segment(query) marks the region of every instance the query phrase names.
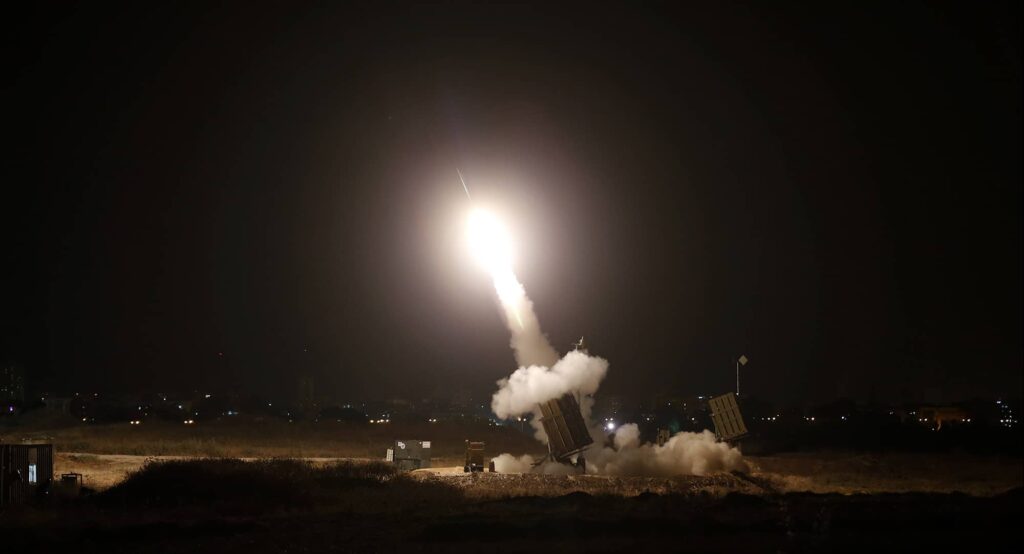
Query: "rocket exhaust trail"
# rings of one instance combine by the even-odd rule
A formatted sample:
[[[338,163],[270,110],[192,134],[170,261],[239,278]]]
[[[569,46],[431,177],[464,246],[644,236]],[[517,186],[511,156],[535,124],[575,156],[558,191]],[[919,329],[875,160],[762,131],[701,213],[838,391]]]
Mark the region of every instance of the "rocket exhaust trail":
[[[469,200],[472,201],[468,188],[460,171],[457,167],[456,170],[460,179],[460,181]]]
[[[520,306],[525,298],[525,294],[512,269],[509,249],[503,228],[489,213],[474,206],[470,216],[470,230],[474,237],[475,249],[478,256],[483,260],[492,278],[500,301],[510,319],[514,319],[520,329],[524,330],[526,326],[520,313]],[[473,203],[468,187],[460,170],[456,167],[459,178],[468,199]]]

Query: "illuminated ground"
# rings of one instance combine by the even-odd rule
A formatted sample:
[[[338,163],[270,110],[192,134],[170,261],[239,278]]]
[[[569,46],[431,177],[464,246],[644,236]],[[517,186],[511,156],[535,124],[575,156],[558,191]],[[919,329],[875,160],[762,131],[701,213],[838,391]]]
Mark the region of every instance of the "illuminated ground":
[[[992,496],[1024,485],[1024,461],[1014,458],[980,457],[957,454],[913,454],[903,453],[875,454],[832,452],[818,452],[746,457],[753,470],[747,475],[716,474],[705,476],[680,476],[671,478],[582,476],[475,474],[467,477],[460,467],[416,471],[425,478],[456,484],[472,495],[485,497],[540,495],[555,496],[577,492],[634,496],[644,493],[665,494],[691,494],[701,492],[720,494],[735,492],[747,494],[769,494],[802,492],[852,494],[903,493],[947,493],[958,492],[980,496]]]
[[[92,495],[71,499],[54,498],[29,507],[0,511],[0,534],[13,550],[99,552],[337,552],[602,552],[643,551],[692,552],[777,552],[974,551],[979,543],[990,551],[1007,551],[1015,542],[1024,488],[988,496],[933,492],[826,494],[774,490],[776,476],[723,474],[659,479],[521,474],[460,474],[455,467],[400,475],[382,462],[310,465],[286,460],[251,462],[228,459],[168,461],[149,466],[120,485]],[[134,461],[126,457],[100,456],[88,462],[112,467]]]
[[[739,492],[750,494],[801,492],[851,494],[920,492],[937,493],[961,492],[981,496],[995,495],[1024,485],[1024,462],[1018,459],[939,454],[877,454],[822,452],[747,457],[754,470],[745,478],[731,475],[687,476],[668,478],[483,474],[465,474],[460,466],[448,466],[413,472],[418,478],[438,480],[458,486],[472,496],[483,498],[536,495],[555,496],[576,492],[633,496],[648,492],[659,494],[705,492],[716,494]],[[150,460],[175,459],[182,456],[146,456],[78,453],[57,453],[55,473],[78,472],[84,475],[86,486],[100,490],[109,487]],[[319,463],[329,463],[347,458],[315,457],[306,459]]]
[[[57,451],[55,472],[83,472],[86,486],[98,492],[61,505],[0,513],[0,531],[14,547],[30,545],[38,551],[167,552],[308,552],[325,551],[392,552],[538,552],[619,552],[626,549],[675,551],[806,551],[947,550],[954,544],[1008,544],[1015,540],[1013,525],[1020,517],[1024,469],[1021,458],[932,453],[861,453],[828,451],[747,457],[752,473],[663,478],[520,474],[463,473],[458,457],[462,435],[478,436],[487,429],[451,426],[434,431],[368,428],[282,429],[208,426],[202,430],[152,426],[144,430],[109,427],[78,427],[35,432],[53,437]],[[363,467],[370,458],[358,454],[378,451],[393,435],[432,438],[443,456],[434,459],[437,468],[417,471],[395,482],[348,488],[326,482],[295,482],[288,472],[270,471],[264,480],[197,473],[159,481],[125,494],[110,488],[147,463],[232,452],[253,460],[301,452],[318,467],[330,467],[339,460],[354,459]],[[491,444],[501,444],[517,455],[534,442],[492,430]],[[71,452],[68,445],[95,446],[104,453]],[[324,453],[357,454],[352,456],[315,456]]]
[[[57,424],[49,421],[0,429],[0,440],[15,442],[26,437],[46,437],[56,445],[55,473],[82,472],[87,487],[100,490],[111,486],[148,461],[183,457],[298,458],[327,462],[345,459],[365,460],[382,459],[385,450],[395,438],[429,438],[434,444],[433,466],[450,469],[430,471],[434,478],[453,482],[473,496],[485,498],[507,495],[557,495],[580,491],[632,496],[647,492],[674,492],[698,489],[719,493],[733,491],[761,494],[765,492],[864,493],[912,492],[944,493],[961,492],[984,497],[1024,486],[1024,461],[1017,457],[971,455],[963,453],[876,453],[829,451],[790,453],[746,457],[752,468],[750,479],[716,477],[706,482],[694,476],[669,479],[624,478],[618,479],[541,476],[466,476],[461,470],[465,439],[486,440],[489,457],[503,452],[538,455],[544,447],[531,438],[515,430],[476,424],[342,425],[235,424],[217,423],[190,427],[166,424],[140,426]]]

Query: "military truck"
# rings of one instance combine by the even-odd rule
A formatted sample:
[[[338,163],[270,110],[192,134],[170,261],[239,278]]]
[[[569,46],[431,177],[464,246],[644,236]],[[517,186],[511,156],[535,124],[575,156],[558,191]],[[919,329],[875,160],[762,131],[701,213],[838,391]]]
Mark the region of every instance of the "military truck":
[[[492,459],[485,467],[485,442],[466,440],[466,453],[464,469],[464,473],[484,472],[486,466],[490,472],[495,472],[494,461]]]

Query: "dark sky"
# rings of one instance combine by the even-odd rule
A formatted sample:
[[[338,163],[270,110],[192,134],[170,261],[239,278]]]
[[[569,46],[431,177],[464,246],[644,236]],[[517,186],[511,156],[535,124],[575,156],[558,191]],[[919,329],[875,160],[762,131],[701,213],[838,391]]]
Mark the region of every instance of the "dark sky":
[[[324,393],[348,397],[436,394],[463,387],[484,393],[515,365],[489,280],[465,256],[460,229],[468,207],[454,168],[461,167],[476,198],[502,214],[519,242],[516,268],[551,339],[562,351],[582,334],[612,366],[604,391],[646,397],[669,389],[687,393],[723,392],[733,387],[732,358],[744,352],[752,361],[743,375],[746,392],[780,399],[941,397],[1021,393],[1022,382],[1021,3],[922,2],[774,7],[665,7],[431,6],[370,9],[205,3],[185,5],[34,4],[6,17],[4,52],[7,151],[2,206],[4,244],[0,358],[23,364],[36,388],[130,391],[241,387],[278,395],[292,392],[300,372],[316,373]]]

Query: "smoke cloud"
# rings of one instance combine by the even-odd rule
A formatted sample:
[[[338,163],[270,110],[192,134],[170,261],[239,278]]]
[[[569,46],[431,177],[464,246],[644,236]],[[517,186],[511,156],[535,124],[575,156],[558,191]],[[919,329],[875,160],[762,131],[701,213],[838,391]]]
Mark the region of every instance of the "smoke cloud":
[[[519,367],[529,367],[533,366],[552,367],[558,360],[560,356],[543,334],[531,300],[527,297],[523,286],[510,270],[494,275],[494,284],[505,313],[506,324],[510,330],[511,338],[510,344]]]
[[[593,395],[598,389],[607,372],[608,362],[602,358],[591,356],[579,351],[573,351],[568,353],[551,367],[536,365],[518,368],[510,377],[498,381],[498,391],[492,396],[492,410],[500,418],[505,419],[533,412],[539,404],[562,396],[568,393],[576,393],[585,396]]]
[[[470,241],[479,258],[489,270],[511,334],[510,344],[519,367],[512,375],[497,382],[498,388],[492,398],[492,410],[499,418],[506,419],[532,414],[531,422],[538,440],[548,443],[540,421],[539,404],[570,393],[578,397],[582,413],[595,444],[585,452],[587,473],[614,475],[665,476],[685,474],[700,475],[716,471],[747,470],[740,451],[724,443],[717,442],[712,432],[693,433],[679,432],[663,445],[641,444],[639,428],[634,424],[622,425],[614,436],[610,446],[604,446],[606,438],[602,429],[591,420],[593,397],[608,372],[608,361],[581,351],[571,351],[561,358],[543,334],[532,303],[512,270],[507,237],[499,222],[487,213],[476,211],[470,218]],[[514,473],[532,471],[557,474],[576,472],[574,467],[549,461],[539,464],[530,456],[515,457],[510,454],[503,454],[494,459],[496,471]]]
[[[639,429],[634,423],[618,427],[613,439],[613,447],[592,448],[585,452],[588,473],[625,476],[650,476],[701,475],[722,471],[747,471],[748,467],[739,450],[723,442],[716,441],[715,435],[707,430],[700,433],[680,432],[673,436],[662,446],[650,443],[640,444]]]
[[[607,372],[608,364],[606,360],[577,351],[573,351],[568,353],[550,367],[534,365],[517,369],[510,377],[498,381],[498,389],[492,397],[491,409],[499,418],[507,419],[532,413],[530,423],[538,440],[546,444],[548,440],[541,423],[541,417],[538,404],[560,397],[568,393],[578,394],[581,398],[580,403],[584,418],[588,420],[593,402],[591,395],[595,393]]]
[[[587,473],[622,476],[653,476],[700,475],[720,471],[747,471],[747,465],[738,449],[716,440],[714,434],[706,430],[700,433],[680,432],[673,436],[663,445],[641,443],[639,427],[635,424],[626,424],[619,427],[607,446],[604,430],[591,419],[593,398],[607,374],[609,365],[605,359],[579,351],[571,351],[560,359],[540,329],[538,320],[522,286],[517,281],[512,294],[503,295],[501,299],[506,312],[506,320],[512,336],[511,345],[520,366],[510,377],[497,381],[498,390],[493,394],[491,408],[497,417],[505,419],[532,414],[531,422],[537,439],[546,444],[547,438],[540,422],[539,404],[570,393],[579,397],[581,410],[595,444],[585,452]],[[510,454],[503,454],[494,459],[496,471],[508,473],[537,472],[552,474],[572,473],[576,470],[569,466],[548,461],[538,465],[532,456],[515,457]]]
[[[571,466],[549,461],[537,464],[538,460],[528,454],[518,457],[505,453],[493,459],[495,466],[495,471],[501,473],[538,473],[552,475],[567,475],[576,473],[576,469]]]

